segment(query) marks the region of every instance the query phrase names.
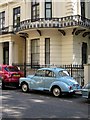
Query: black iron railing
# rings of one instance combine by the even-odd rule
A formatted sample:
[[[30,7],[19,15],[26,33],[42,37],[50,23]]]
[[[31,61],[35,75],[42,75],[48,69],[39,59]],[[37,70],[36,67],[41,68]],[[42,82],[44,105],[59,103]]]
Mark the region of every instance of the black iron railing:
[[[75,78],[79,83],[82,87],[84,84],[84,67],[81,65],[71,65],[73,64],[67,65],[32,65],[28,63],[24,64],[19,64],[13,63],[13,65],[18,66],[21,70],[22,71],[23,71],[25,75],[32,74],[33,74],[38,70],[36,69],[47,67],[55,67],[62,68],[66,69],[69,73],[71,77]]]
[[[9,27],[4,27],[0,29],[0,34],[7,34],[9,31]]]

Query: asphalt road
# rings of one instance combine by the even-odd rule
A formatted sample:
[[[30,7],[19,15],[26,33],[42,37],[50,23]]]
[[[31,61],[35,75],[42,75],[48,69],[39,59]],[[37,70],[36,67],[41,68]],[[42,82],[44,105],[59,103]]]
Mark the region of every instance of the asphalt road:
[[[56,98],[54,97],[50,94],[46,92],[38,92],[34,91],[27,93],[22,93],[20,89],[19,90],[15,89],[8,89],[0,91],[0,98],[2,102],[1,107],[0,107],[2,111],[2,118],[35,118],[88,118],[89,116],[89,109],[90,105],[89,101],[86,100],[79,95],[76,95],[72,97],[64,96],[61,98]]]

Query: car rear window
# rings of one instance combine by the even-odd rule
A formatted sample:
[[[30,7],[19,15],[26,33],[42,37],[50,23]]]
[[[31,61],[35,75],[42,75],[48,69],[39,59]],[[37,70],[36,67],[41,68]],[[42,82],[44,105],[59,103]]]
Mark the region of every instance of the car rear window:
[[[69,73],[67,71],[63,70],[61,71],[59,71],[59,76],[64,77],[65,76],[69,76]]]
[[[16,67],[5,67],[4,69],[9,72],[18,72],[20,70]]]

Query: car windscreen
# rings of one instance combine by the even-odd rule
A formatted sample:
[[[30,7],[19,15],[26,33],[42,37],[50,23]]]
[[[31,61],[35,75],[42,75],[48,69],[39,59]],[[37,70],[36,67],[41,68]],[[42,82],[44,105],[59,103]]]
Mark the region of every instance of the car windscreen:
[[[16,67],[12,66],[13,67],[5,67],[4,69],[9,72],[18,72],[20,70]]]
[[[69,76],[69,73],[67,71],[63,70],[61,71],[59,71],[59,75],[60,77]]]

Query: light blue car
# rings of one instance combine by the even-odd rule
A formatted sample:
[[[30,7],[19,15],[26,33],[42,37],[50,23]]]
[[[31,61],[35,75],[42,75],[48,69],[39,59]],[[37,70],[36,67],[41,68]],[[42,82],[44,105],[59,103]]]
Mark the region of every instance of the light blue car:
[[[80,90],[80,86],[77,81],[76,81],[71,77],[70,76],[66,70],[61,68],[40,68],[42,69],[38,69],[36,73],[34,74],[36,75],[29,75],[25,78],[26,77],[21,77],[19,80],[19,85],[20,85],[23,92],[28,92],[30,90],[38,90],[42,91],[47,90],[50,92],[52,92],[52,93],[55,97],[59,97],[60,96],[64,93],[73,93]]]

